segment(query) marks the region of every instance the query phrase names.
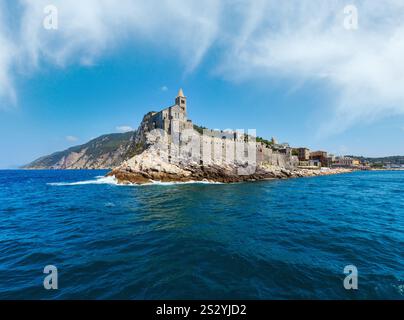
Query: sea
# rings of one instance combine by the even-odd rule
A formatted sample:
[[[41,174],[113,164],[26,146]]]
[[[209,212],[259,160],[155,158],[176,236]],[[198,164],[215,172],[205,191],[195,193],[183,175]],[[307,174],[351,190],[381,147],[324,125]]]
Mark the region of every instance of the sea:
[[[119,186],[113,178],[105,178],[106,171],[91,170],[75,171],[44,171],[0,170],[0,299],[277,299],[404,299],[404,171],[353,172],[348,174],[294,179],[229,184],[201,183],[155,183],[139,186]],[[54,266],[52,275],[57,277],[56,288],[48,290],[43,286],[50,274],[44,273],[45,266]]]

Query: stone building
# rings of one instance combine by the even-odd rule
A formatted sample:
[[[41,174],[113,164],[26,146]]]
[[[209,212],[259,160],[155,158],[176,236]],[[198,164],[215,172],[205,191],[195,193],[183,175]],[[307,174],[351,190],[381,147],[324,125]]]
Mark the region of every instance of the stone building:
[[[298,158],[292,155],[292,150],[289,146],[274,145],[278,148],[256,141],[255,134],[251,134],[237,131],[228,131],[204,129],[203,132],[195,130],[192,121],[187,118],[187,100],[181,88],[175,100],[175,104],[158,112],[151,112],[144,117],[142,124],[142,131],[146,133],[158,129],[163,130],[166,136],[164,141],[168,144],[166,148],[169,162],[190,163],[197,163],[205,165],[216,164],[248,163],[250,165],[266,164],[288,168],[293,167],[298,165]]]
[[[336,158],[333,164],[334,166],[339,167],[355,167],[360,166],[360,161],[356,159],[349,157],[340,157]]]
[[[316,151],[310,153],[310,160],[315,160],[320,162],[322,167],[330,167],[331,165],[330,161],[328,157],[328,153],[325,151]]]
[[[310,149],[306,148],[297,148],[296,150],[298,155],[299,161],[309,161],[310,159]]]
[[[192,121],[187,119],[187,98],[185,97],[182,89],[180,89],[176,98],[175,99],[175,104],[169,107],[158,112],[152,112],[150,117],[148,120],[148,127],[149,131],[156,129],[161,129],[171,134],[175,132],[179,133],[186,129],[193,129]]]

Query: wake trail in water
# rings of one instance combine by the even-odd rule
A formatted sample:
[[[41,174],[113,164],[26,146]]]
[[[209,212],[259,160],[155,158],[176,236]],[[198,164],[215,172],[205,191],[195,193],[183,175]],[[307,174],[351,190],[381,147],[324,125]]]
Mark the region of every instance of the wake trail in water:
[[[103,184],[114,185],[118,185],[118,183],[117,179],[113,176],[105,177],[100,176],[99,177],[95,177],[96,179],[94,180],[90,180],[74,182],[63,182],[51,183],[47,183],[47,185],[54,186],[70,186],[89,185],[94,185],[92,184],[98,185]]]
[[[119,184],[115,176],[103,177],[105,176],[99,176],[94,178],[96,180],[89,180],[74,182],[63,182],[47,183],[47,185],[52,186],[69,186],[92,185],[100,185],[104,184],[108,185],[125,186],[156,186],[154,185],[163,186],[183,185],[190,184],[223,184],[219,182],[204,181],[200,181],[178,182],[170,182],[152,181],[152,182],[140,185],[141,184]]]

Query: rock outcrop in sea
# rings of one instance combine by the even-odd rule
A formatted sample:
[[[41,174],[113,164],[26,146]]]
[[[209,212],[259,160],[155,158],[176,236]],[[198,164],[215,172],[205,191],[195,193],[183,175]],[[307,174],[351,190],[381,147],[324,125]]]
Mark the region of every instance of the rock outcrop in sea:
[[[349,169],[331,169],[327,170],[313,169],[300,169],[302,168],[288,169],[278,166],[262,164],[258,166],[253,174],[240,174],[238,170],[246,168],[235,164],[213,164],[205,166],[194,163],[183,165],[167,163],[159,157],[154,149],[148,149],[141,154],[132,158],[110,172],[107,176],[114,176],[120,184],[146,184],[154,181],[167,182],[186,182],[199,181],[229,183],[252,181],[306,177],[346,173],[353,171]]]

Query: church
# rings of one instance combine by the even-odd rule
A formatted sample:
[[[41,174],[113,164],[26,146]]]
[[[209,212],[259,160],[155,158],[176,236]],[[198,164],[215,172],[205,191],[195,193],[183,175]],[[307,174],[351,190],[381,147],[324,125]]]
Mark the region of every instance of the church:
[[[190,162],[196,162],[202,164],[218,163],[218,164],[239,162],[242,163],[246,162],[250,163],[259,164],[265,163],[284,167],[295,166],[298,161],[296,157],[292,157],[291,148],[286,148],[283,150],[273,150],[273,148],[261,142],[256,142],[255,135],[251,136],[243,132],[215,130],[204,129],[203,133],[199,132],[195,129],[192,121],[187,118],[187,99],[182,89],[180,89],[175,99],[175,104],[158,112],[150,112],[143,119],[141,132],[151,132],[154,130],[162,130],[168,134],[166,142],[169,155],[168,160],[170,163],[179,162],[185,163]],[[247,136],[249,142],[246,144]]]
[[[182,89],[180,89],[176,98],[175,99],[175,104],[169,107],[158,112],[152,112],[149,119],[148,124],[148,130],[150,131],[154,129],[161,129],[165,131],[170,134],[179,133],[187,129],[193,129],[193,125],[192,121],[187,119],[187,99],[184,94]]]

